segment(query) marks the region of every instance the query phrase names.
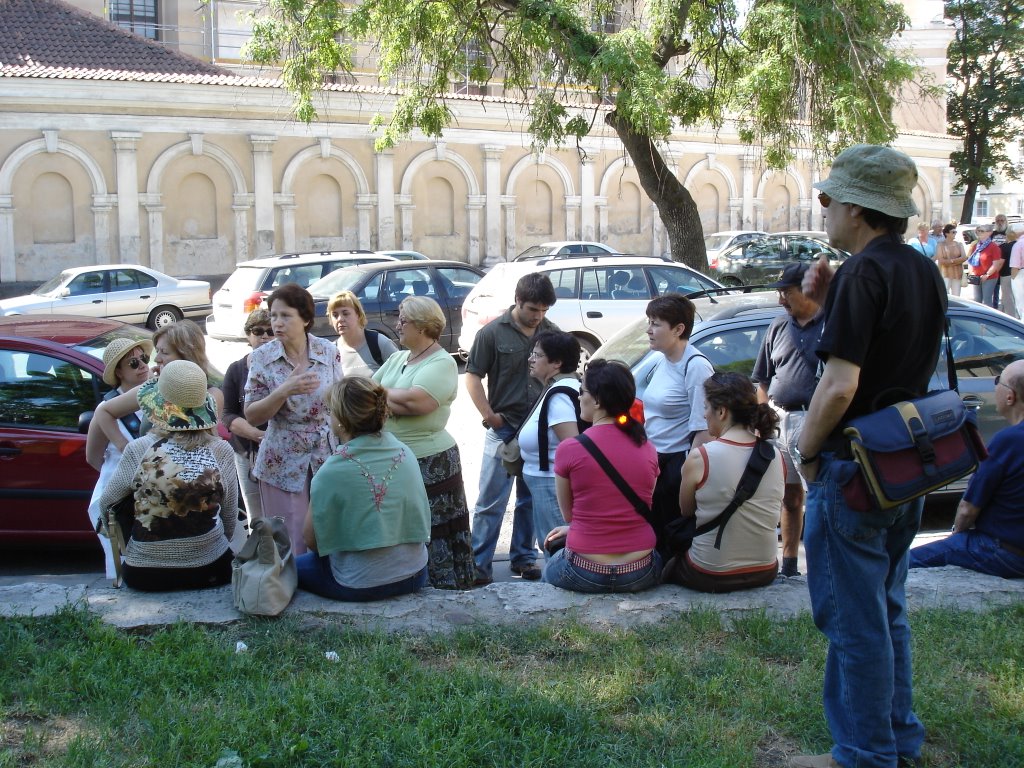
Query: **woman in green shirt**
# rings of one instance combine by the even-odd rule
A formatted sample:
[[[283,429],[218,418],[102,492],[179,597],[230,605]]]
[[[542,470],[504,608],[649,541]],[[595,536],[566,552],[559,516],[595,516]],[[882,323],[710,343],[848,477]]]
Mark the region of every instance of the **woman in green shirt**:
[[[453,437],[445,430],[458,389],[458,366],[438,341],[445,326],[445,314],[434,300],[420,295],[404,299],[399,308],[398,333],[405,350],[392,355],[374,375],[374,379],[387,389],[387,398],[391,413],[385,428],[414,451],[430,503],[431,527],[428,568],[431,585],[436,588],[465,589],[472,587],[476,577],[467,505],[462,477],[459,449]]]

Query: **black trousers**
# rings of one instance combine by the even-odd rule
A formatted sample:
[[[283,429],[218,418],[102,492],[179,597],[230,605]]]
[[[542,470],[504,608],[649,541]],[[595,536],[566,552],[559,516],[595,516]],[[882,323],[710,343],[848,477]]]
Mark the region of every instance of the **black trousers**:
[[[649,521],[655,532],[657,539],[656,548],[666,562],[671,555],[666,541],[666,526],[680,516],[679,499],[682,466],[689,451],[682,451],[674,453],[658,453],[658,458],[660,473],[657,479],[653,495]]]

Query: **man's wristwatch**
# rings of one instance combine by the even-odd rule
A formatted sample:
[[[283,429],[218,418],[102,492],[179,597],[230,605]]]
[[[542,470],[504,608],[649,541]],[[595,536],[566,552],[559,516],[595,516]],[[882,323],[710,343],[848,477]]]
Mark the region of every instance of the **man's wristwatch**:
[[[807,456],[802,454],[798,446],[793,446],[793,456],[798,464],[802,466],[816,462],[819,458],[820,454],[815,454]]]

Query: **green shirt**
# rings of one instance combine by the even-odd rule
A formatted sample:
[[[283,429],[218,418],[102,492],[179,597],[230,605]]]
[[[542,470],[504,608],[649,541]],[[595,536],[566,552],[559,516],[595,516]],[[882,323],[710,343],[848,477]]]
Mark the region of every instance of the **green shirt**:
[[[457,444],[454,438],[445,430],[458,389],[458,367],[451,355],[443,351],[432,354],[413,366],[405,366],[410,354],[408,350],[402,350],[392,355],[372,377],[385,388],[411,389],[416,388],[424,390],[439,406],[431,412],[420,416],[393,415],[388,419],[385,428],[411,449],[417,458],[423,458],[448,450]]]
[[[361,435],[338,447],[314,475],[311,486],[310,502],[319,555],[328,555],[336,552],[361,551],[412,543],[424,543],[430,540],[430,509],[418,464],[408,448],[387,432],[376,435]]]

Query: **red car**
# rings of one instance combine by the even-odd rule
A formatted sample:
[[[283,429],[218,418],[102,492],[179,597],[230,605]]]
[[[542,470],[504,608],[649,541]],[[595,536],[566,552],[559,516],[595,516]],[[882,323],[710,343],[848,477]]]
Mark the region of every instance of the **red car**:
[[[115,320],[61,315],[24,315],[0,318],[0,544],[25,543],[95,544],[96,539],[88,521],[87,508],[98,474],[85,462],[85,414],[92,411],[109,387],[102,382],[102,354],[109,341],[119,337],[138,339],[149,338],[150,332]]]

